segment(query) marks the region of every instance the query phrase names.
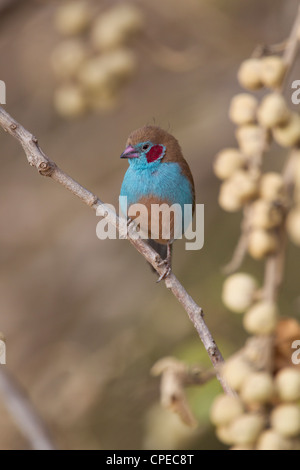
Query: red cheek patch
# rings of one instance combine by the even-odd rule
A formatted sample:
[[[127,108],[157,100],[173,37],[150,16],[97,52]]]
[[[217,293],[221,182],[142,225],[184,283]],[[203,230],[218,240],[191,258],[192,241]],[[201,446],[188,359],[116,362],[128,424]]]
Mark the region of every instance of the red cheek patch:
[[[155,145],[148,151],[147,156],[147,162],[150,163],[158,159],[164,155],[165,149],[163,145]]]

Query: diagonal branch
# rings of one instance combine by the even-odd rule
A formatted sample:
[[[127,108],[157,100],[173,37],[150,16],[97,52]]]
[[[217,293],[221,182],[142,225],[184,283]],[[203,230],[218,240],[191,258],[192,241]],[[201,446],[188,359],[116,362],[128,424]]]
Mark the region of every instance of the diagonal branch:
[[[12,7],[16,6],[17,3],[21,3],[20,0],[0,0],[0,14],[4,13],[5,11],[10,9]]]
[[[55,448],[49,433],[44,424],[26,395],[19,385],[15,381],[2,364],[0,367],[0,392],[7,408],[8,409],[24,435],[28,440],[34,450],[55,450]]]
[[[0,126],[6,131],[19,141],[23,148],[30,165],[36,168],[41,175],[49,177],[67,189],[81,200],[87,205],[97,211],[97,214],[106,217],[107,222],[111,223],[144,257],[154,268],[160,276],[164,271],[164,267],[160,265],[161,259],[155,251],[146,243],[141,239],[135,229],[135,225],[131,224],[127,227],[127,220],[121,217],[119,217],[96,196],[65,173],[51,160],[46,156],[39,146],[36,138],[20,124],[16,121],[0,106]],[[193,324],[213,364],[217,369],[217,376],[225,392],[230,393],[232,392],[222,377],[218,373],[218,365],[223,362],[222,356],[203,318],[203,312],[201,308],[187,292],[172,272],[165,281],[166,286],[174,295],[184,308]]]

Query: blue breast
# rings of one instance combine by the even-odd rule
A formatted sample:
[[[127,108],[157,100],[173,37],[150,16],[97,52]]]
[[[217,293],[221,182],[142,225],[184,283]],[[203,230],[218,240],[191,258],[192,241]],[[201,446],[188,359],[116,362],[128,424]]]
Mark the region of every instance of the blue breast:
[[[133,165],[130,165],[125,175],[121,189],[120,196],[127,196],[128,206],[139,202],[142,197],[153,195],[162,200],[168,201],[170,205],[177,203],[181,205],[182,215],[184,212],[184,204],[193,204],[193,199],[191,185],[186,177],[182,174],[181,169],[178,163],[168,162],[160,162],[154,169],[152,165],[145,166],[137,168]],[[121,208],[124,214],[126,210],[121,200]]]

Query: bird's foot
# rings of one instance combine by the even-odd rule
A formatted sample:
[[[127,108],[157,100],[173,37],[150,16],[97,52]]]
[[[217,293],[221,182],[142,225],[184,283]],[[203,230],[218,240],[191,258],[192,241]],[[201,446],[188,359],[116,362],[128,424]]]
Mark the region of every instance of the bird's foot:
[[[172,270],[171,269],[170,261],[167,259],[161,260],[163,261],[158,262],[158,266],[165,266],[165,271],[161,274],[156,282],[158,283],[163,280],[164,280],[170,275]]]

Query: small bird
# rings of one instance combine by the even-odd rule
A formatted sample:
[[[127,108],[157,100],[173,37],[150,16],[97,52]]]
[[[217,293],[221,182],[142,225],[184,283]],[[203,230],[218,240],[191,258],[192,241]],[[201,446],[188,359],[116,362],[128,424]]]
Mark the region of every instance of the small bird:
[[[153,204],[166,204],[168,208],[174,204],[178,204],[182,212],[182,218],[180,222],[180,237],[186,227],[184,223],[184,205],[188,204],[192,207],[191,216],[194,211],[195,201],[195,191],[193,178],[188,164],[184,158],[178,141],[169,133],[157,126],[147,125],[132,132],[129,136],[126,144],[126,148],[120,157],[128,159],[129,165],[122,184],[120,196],[127,196],[128,211],[130,215],[130,208],[133,204],[143,204],[147,210],[147,216],[139,219],[141,232],[146,233],[147,242],[161,257],[166,268],[163,274],[159,277],[158,282],[167,277],[171,271],[172,245],[176,229],[174,225],[174,215],[172,211],[168,221],[170,227],[163,227],[163,218],[156,216]],[[158,231],[153,235],[151,229],[153,221],[158,223]],[[121,197],[121,211],[127,214],[126,207],[123,207]],[[137,217],[129,215],[132,220]],[[169,232],[168,237],[163,235]]]

